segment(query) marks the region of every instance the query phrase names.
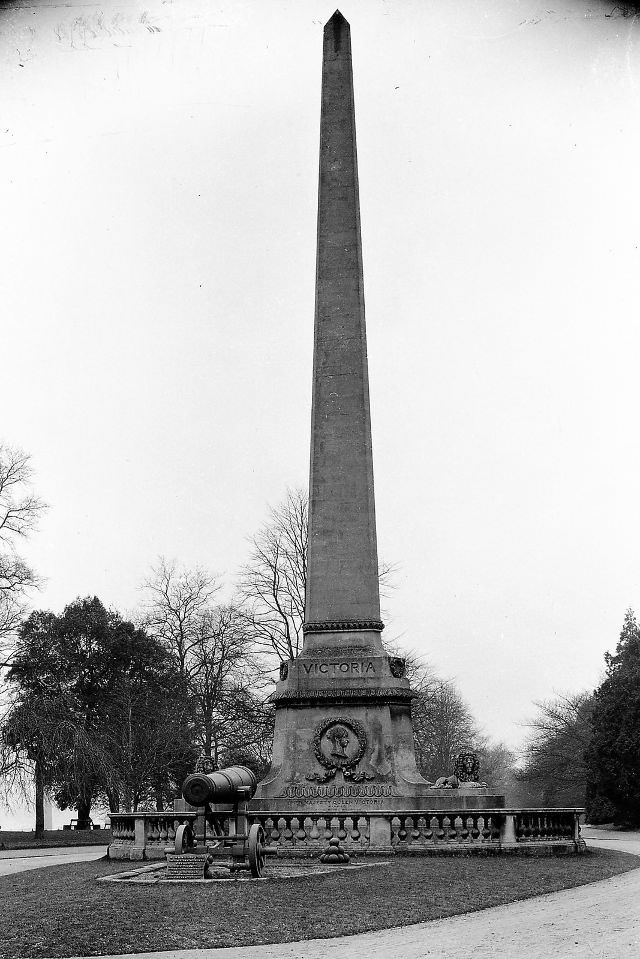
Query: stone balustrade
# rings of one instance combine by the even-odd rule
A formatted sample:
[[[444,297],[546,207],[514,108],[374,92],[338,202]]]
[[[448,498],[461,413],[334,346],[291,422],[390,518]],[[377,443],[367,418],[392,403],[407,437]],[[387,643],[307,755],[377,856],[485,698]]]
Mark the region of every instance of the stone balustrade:
[[[280,856],[313,856],[318,854],[332,837],[337,837],[351,854],[416,854],[434,852],[476,851],[495,852],[581,852],[586,846],[580,838],[579,816],[584,810],[573,808],[503,809],[471,810],[466,809],[389,811],[307,812],[249,811],[249,818],[252,823],[258,822],[264,827],[267,846]],[[203,820],[196,824],[198,812],[166,812],[111,813],[112,842],[108,850],[111,858],[136,859],[162,859],[166,848],[173,844],[178,826],[189,821],[197,832],[203,827]]]
[[[408,846],[413,849],[417,847],[452,845],[488,845],[499,846],[501,837],[501,827],[505,818],[503,811],[495,812],[457,812],[453,810],[448,812],[399,814],[390,817],[391,837],[391,846],[398,847]]]
[[[568,809],[532,809],[515,812],[514,828],[517,842],[524,843],[530,842],[579,840],[579,822],[574,810]]]
[[[194,824],[198,814],[194,812],[177,812],[170,810],[161,812],[110,813],[112,840],[108,852],[110,858],[135,860],[164,858],[166,847],[174,845],[177,828],[187,822]]]
[[[513,850],[529,845],[537,847],[565,844],[577,851],[585,846],[580,839],[579,817],[582,810],[575,808],[551,809],[495,809],[473,811],[455,808],[451,810],[365,813],[353,811],[349,814],[287,813],[279,816],[275,813],[250,813],[252,821],[262,823],[268,844],[282,854],[295,851],[299,854],[312,854],[315,848],[323,847],[329,839],[335,836],[352,852],[365,851],[420,852],[484,847],[497,852],[508,849]]]
[[[447,811],[398,813],[388,815],[391,829],[391,844],[395,852],[415,852],[432,850],[477,849],[482,846],[488,851],[526,851],[526,847],[531,847],[531,852],[548,850],[582,852],[586,846],[580,838],[580,816],[584,809],[573,808],[495,809],[476,811],[451,809]]]
[[[288,812],[281,815],[274,813],[250,813],[251,822],[259,822],[264,828],[267,845],[284,853],[288,850],[294,850],[298,853],[311,855],[324,849],[330,839],[336,837],[352,852],[369,848],[371,841],[371,820],[376,818],[363,812],[352,812],[348,814],[312,813],[302,811],[296,814]]]

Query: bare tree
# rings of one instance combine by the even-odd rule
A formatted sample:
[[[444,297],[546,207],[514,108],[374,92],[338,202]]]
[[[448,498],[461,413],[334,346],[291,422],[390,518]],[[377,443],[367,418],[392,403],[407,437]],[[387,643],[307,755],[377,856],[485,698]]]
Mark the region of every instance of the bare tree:
[[[458,753],[473,749],[478,739],[478,729],[470,711],[453,682],[437,680],[420,692],[412,704],[412,713],[417,765],[428,780],[451,774]]]
[[[585,799],[587,772],[584,753],[591,741],[592,729],[593,695],[587,691],[572,695],[560,694],[555,699],[536,703],[538,714],[526,724],[531,731],[525,748],[523,765],[517,776],[519,782],[528,784],[533,790],[532,799],[538,804],[551,805],[555,804],[582,805]]]
[[[211,608],[214,596],[221,589],[213,575],[200,567],[189,569],[160,557],[156,566],[151,568],[151,574],[142,587],[145,597],[142,609],[141,623],[152,635],[161,640],[174,656],[182,676],[188,678],[197,664],[194,660],[194,651],[201,641],[202,625]]]
[[[0,670],[9,665],[14,651],[17,631],[24,617],[28,592],[39,584],[38,577],[18,553],[16,546],[36,528],[45,508],[44,502],[33,492],[31,484],[32,472],[29,455],[20,450],[0,443]]]
[[[248,748],[254,734],[246,719],[261,701],[257,695],[264,684],[247,632],[245,619],[234,606],[219,606],[206,611],[201,619],[198,637],[193,649],[191,691],[195,704],[198,721],[198,743],[204,752],[213,756],[217,763],[226,762],[228,754],[234,749]]]
[[[213,576],[201,569],[188,570],[161,559],[144,586],[145,598],[142,620],[146,629],[163,643],[173,656],[185,682],[194,717],[191,733],[192,745],[213,756],[217,763],[225,763],[231,754],[239,750],[249,754],[256,746],[264,721],[262,716],[265,680],[257,658],[253,635],[248,627],[247,616],[232,605],[214,605],[214,597],[219,588]]]
[[[400,656],[405,659],[405,674],[416,697],[412,701],[412,719],[416,762],[421,773],[429,780],[434,780],[443,775],[451,775],[458,753],[470,750],[478,752],[481,757],[492,748],[487,738],[482,735],[470,710],[453,681],[442,679],[423,656],[411,649],[407,650],[397,643],[386,643],[385,647],[390,654]]]
[[[304,617],[307,559],[308,525],[308,495],[300,489],[288,489],[284,502],[270,510],[270,517],[252,539],[252,551],[249,561],[241,571],[240,592],[244,602],[245,616],[255,642],[262,648],[275,653],[281,661],[295,658],[301,650],[303,639],[302,626]]]
[[[308,529],[308,497],[305,490],[288,489],[283,503],[270,510],[269,518],[251,540],[252,549],[249,561],[241,570],[239,590],[247,623],[255,643],[268,653],[275,654],[281,662],[295,658],[302,650],[307,568]],[[393,565],[380,563],[379,575],[381,590],[389,589]]]

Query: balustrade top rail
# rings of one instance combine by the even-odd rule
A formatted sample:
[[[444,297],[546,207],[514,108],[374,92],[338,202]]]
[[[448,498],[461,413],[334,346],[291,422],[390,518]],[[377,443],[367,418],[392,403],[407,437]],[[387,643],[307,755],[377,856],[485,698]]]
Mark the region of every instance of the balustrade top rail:
[[[427,815],[444,816],[480,816],[530,814],[543,815],[566,813],[581,814],[585,812],[585,807],[497,807],[482,809],[469,809],[462,807],[453,807],[449,809],[435,808],[426,805],[420,808],[386,809],[362,810],[357,808],[336,810],[330,809],[309,810],[303,809],[282,811],[277,809],[253,811],[249,808],[250,817],[271,818],[275,816],[279,818],[301,817],[306,818],[334,816],[340,817],[381,816],[423,816]]]
[[[584,814],[585,807],[500,807],[470,810],[462,807],[453,807],[449,809],[435,808],[426,805],[420,808],[386,809],[362,809],[356,808],[339,810],[329,809],[310,810],[304,808],[282,811],[277,808],[255,811],[249,809],[249,816],[253,818],[305,818],[334,817],[405,816],[423,816],[427,815],[442,816],[490,816],[532,814],[539,815],[562,814]],[[108,813],[109,818],[196,818],[199,813],[195,811],[143,811]]]
[[[194,811],[173,811],[167,810],[154,812],[146,811],[126,812],[122,812],[106,813],[111,818],[121,818],[125,817],[134,818],[153,818],[164,817],[172,819],[193,818],[198,817],[198,812]]]

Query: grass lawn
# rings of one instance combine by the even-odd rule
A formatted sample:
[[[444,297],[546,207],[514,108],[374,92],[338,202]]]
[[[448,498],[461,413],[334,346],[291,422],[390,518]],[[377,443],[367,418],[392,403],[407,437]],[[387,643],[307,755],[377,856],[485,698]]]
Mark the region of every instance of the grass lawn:
[[[97,883],[94,878],[132,869],[130,863],[99,861],[53,867],[0,878],[0,959],[23,959],[252,944],[337,936],[450,916],[606,878],[638,867],[638,857],[599,848],[577,857],[397,858],[388,865],[309,876],[304,878],[202,885],[136,885]]]
[[[13,850],[25,848],[49,848],[59,846],[66,846],[107,845],[111,842],[111,830],[60,830],[46,831],[36,839],[34,831],[12,831],[0,829],[0,850]]]

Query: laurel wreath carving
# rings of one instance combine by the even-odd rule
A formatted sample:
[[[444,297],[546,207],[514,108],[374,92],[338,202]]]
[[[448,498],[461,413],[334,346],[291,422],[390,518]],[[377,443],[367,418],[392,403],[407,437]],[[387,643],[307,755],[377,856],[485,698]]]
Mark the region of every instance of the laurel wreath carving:
[[[313,740],[314,754],[319,764],[325,768],[323,773],[311,773],[305,777],[308,781],[327,782],[335,777],[338,770],[342,770],[345,779],[355,782],[361,782],[375,778],[374,776],[356,768],[358,763],[362,758],[367,748],[367,737],[365,727],[358,721],[354,719],[344,719],[339,716],[326,719],[316,726]],[[340,725],[354,733],[358,741],[358,751],[356,755],[343,764],[337,762],[333,759],[324,755],[321,748],[322,737],[332,725]]]

